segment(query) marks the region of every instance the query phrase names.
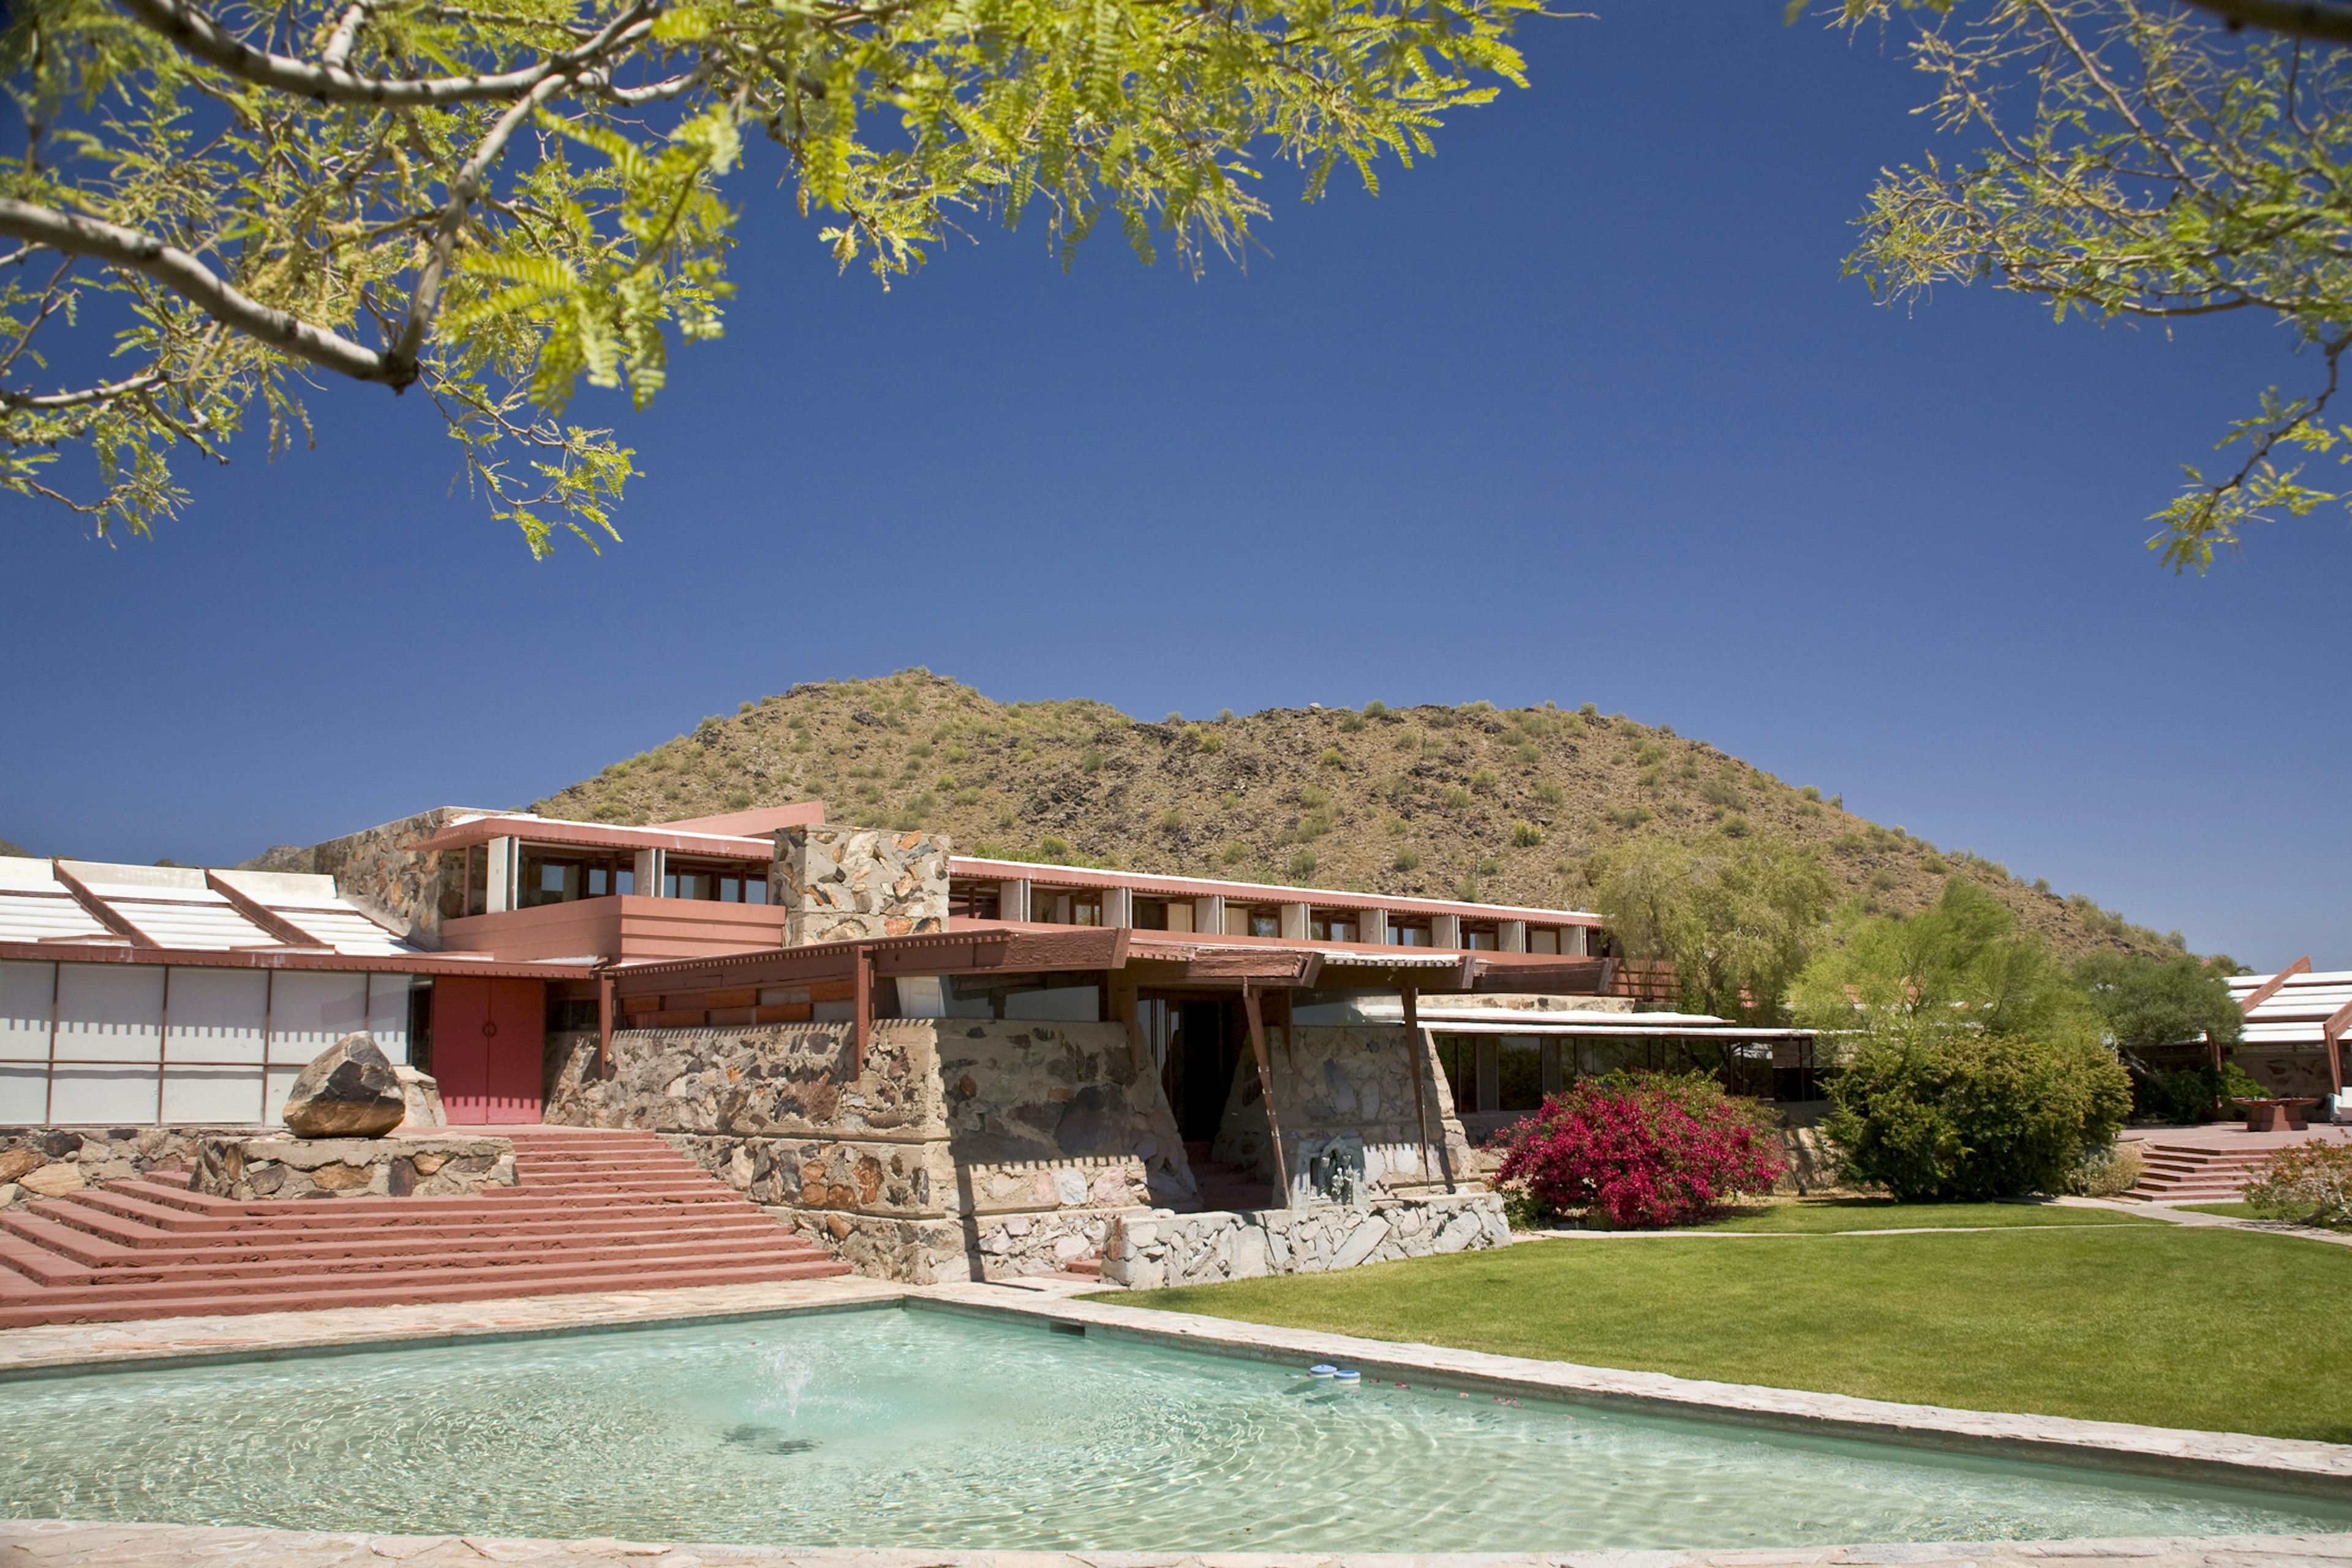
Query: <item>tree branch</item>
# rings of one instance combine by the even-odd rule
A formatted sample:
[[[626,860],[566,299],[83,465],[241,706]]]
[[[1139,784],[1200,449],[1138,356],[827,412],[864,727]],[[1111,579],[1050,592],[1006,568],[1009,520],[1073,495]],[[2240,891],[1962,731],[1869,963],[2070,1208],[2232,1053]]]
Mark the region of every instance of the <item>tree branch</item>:
[[[386,358],[404,386],[415,378],[417,354],[437,312],[440,293],[468,211],[481,193],[483,179],[513,134],[544,102],[570,84],[570,77],[556,73],[541,81],[528,96],[508,108],[451,181],[449,195],[434,229],[431,255],[412,294],[408,315]]]
[[[209,17],[177,0],[118,0],[143,26],[172,39],[185,50],[249,82],[322,101],[394,105],[429,105],[510,99],[530,91],[551,76],[574,74],[621,46],[636,42],[648,31],[652,4],[639,0],[580,47],[517,70],[448,78],[404,79],[362,77],[336,64],[317,64],[254,48],[228,34]]]
[[[180,293],[215,320],[307,362],[353,379],[404,386],[415,376],[413,364],[400,376],[383,355],[257,300],[236,289],[191,255],[138,231],[0,195],[0,233],[70,254],[88,256],[146,276]]]
[[[163,373],[152,371],[137,377],[67,393],[37,395],[15,392],[0,386],[0,406],[12,410],[53,411],[77,407],[154,390],[169,380]]]
[[[344,67],[356,42],[358,31],[373,7],[373,0],[352,0],[340,19],[320,55],[320,63],[324,68],[339,69]]]
[[[2189,0],[2189,5],[2221,17],[2231,30],[2252,26],[2295,37],[2342,44],[2352,43],[2352,8],[2335,5],[2306,3],[2303,0]]]

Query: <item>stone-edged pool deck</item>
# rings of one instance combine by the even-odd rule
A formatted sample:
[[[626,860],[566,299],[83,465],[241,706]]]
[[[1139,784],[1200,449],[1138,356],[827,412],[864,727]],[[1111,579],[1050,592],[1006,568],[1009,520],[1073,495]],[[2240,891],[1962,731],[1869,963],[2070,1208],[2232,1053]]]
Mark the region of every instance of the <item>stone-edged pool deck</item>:
[[[241,1568],[474,1568],[486,1563],[528,1563],[539,1568],[2092,1568],[2128,1563],[2135,1568],[2323,1568],[2352,1563],[2352,1534],[2139,1539],[1698,1551],[1613,1551],[1514,1554],[1293,1554],[998,1552],[814,1549],[473,1537],[383,1535],[71,1521],[0,1521],[0,1565],[13,1568],[216,1568],[231,1563]]]
[[[896,1308],[1023,1318],[1093,1333],[1284,1363],[1336,1360],[1384,1378],[1753,1426],[2352,1500],[2352,1446],[2038,1415],[1957,1410],[1371,1340],[1075,1299],[1100,1283],[1066,1277],[917,1288],[855,1276],[748,1285],[628,1291],[466,1303],[35,1327],[0,1331],[0,1381],[219,1361],[261,1361],[438,1343],[474,1342],[687,1323]],[[709,1563],[835,1568],[1827,1568],[1833,1564],[1917,1564],[1975,1568],[2130,1559],[2158,1568],[2239,1568],[2320,1563],[2352,1565],[2352,1534],[1676,1551],[1435,1554],[925,1552],[431,1537],[55,1521],[0,1521],[0,1568],[66,1563],[249,1564],[297,1568],[376,1563]]]

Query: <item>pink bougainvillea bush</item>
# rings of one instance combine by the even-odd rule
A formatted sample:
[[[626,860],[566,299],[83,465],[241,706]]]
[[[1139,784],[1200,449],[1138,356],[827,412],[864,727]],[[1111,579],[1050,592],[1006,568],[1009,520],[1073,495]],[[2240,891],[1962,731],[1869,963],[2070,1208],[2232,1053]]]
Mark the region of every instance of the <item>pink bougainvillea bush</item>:
[[[1497,1182],[1523,1184],[1535,1201],[1554,1211],[1583,1210],[1626,1228],[1666,1226],[1701,1217],[1742,1195],[1767,1193],[1787,1168],[1769,1111],[1753,1102],[1733,1099],[1706,1074],[1632,1073],[1582,1080],[1513,1130]]]

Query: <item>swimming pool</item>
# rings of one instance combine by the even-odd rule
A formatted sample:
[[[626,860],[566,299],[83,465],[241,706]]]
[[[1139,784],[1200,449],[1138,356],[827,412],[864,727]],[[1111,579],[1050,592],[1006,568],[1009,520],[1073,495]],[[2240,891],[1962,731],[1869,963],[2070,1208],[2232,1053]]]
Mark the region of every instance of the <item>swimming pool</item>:
[[[2352,1505],[1642,1415],[1382,1382],[1345,1389],[1292,1368],[939,1311],[881,1310],[0,1383],[0,1514],[320,1529],[947,1549],[1460,1552],[2280,1532],[2352,1529]]]

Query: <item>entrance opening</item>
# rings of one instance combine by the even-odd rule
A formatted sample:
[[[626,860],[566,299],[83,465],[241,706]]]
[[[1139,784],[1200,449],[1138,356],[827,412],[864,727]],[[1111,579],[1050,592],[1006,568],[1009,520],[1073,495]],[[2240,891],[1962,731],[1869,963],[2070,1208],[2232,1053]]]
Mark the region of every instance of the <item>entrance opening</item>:
[[[1188,998],[1169,1003],[1171,1032],[1163,1069],[1163,1087],[1183,1140],[1190,1143],[1213,1140],[1220,1126],[1242,1048],[1237,1026],[1238,1007],[1227,1001]]]

